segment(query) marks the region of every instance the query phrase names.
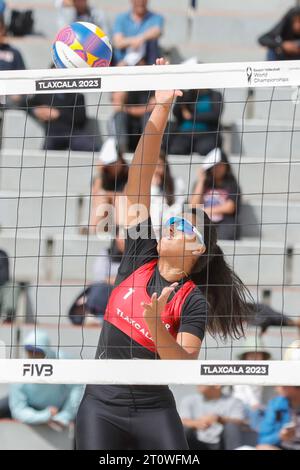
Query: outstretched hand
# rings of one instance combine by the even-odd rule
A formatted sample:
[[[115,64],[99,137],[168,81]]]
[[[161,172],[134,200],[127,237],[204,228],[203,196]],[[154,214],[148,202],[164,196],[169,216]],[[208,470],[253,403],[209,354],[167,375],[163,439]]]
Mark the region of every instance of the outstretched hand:
[[[170,105],[175,101],[177,97],[179,97],[183,96],[183,92],[180,90],[157,90],[155,94],[155,96],[156,104],[165,105]],[[169,62],[167,61],[163,58],[159,58],[157,59],[156,60],[156,65],[160,66],[163,65],[169,65]]]
[[[170,287],[165,287],[162,291],[161,295],[158,297],[157,293],[153,294],[149,303],[143,302],[142,301],[141,305],[144,309],[143,315],[146,320],[148,320],[160,318],[161,314],[165,308],[167,302],[170,295],[174,290],[178,284],[176,282],[169,286]]]

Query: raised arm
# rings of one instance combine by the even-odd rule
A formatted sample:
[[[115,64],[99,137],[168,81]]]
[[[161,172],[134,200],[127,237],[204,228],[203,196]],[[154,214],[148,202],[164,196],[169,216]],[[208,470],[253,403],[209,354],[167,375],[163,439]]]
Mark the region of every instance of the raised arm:
[[[206,178],[206,175],[204,170],[200,167],[198,171],[198,178],[196,183],[194,186],[192,193],[189,197],[189,203],[192,207],[196,207],[198,204],[202,204],[203,202],[203,198],[204,186]]]
[[[141,222],[149,216],[151,189],[151,182],[159,158],[162,140],[165,129],[168,119],[170,108],[177,96],[181,96],[182,92],[178,90],[158,91],[155,94],[155,105],[144,131],[137,146],[129,171],[127,184],[124,191],[126,197],[127,209],[127,226],[134,220],[136,221],[137,215],[141,216],[137,222]],[[162,65],[166,64],[165,59],[157,59],[156,65]]]

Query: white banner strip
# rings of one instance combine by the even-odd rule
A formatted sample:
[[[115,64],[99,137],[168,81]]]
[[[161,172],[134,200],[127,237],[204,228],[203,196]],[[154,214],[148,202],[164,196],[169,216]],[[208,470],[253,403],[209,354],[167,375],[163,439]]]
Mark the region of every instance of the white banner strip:
[[[300,385],[300,361],[233,361],[157,360],[49,360],[0,359],[0,383],[41,383],[55,384],[59,383],[70,384],[146,384],[150,385],[167,384],[206,384],[229,385],[239,384],[260,385]]]
[[[40,93],[77,92],[75,91],[94,92],[128,91],[166,89],[235,88],[286,86],[300,86],[300,66],[299,61],[276,61],[272,62],[256,62],[183,65],[122,67],[62,69],[12,71],[0,71],[0,95],[34,94]]]

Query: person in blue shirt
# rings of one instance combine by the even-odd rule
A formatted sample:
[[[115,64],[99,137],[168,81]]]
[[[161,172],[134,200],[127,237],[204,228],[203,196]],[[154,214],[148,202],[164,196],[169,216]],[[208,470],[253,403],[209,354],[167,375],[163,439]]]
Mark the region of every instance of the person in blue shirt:
[[[0,400],[0,417],[10,417],[23,423],[31,425],[47,424],[51,425],[53,423],[63,428],[68,426],[75,418],[79,404],[82,398],[83,388],[79,385],[51,384],[22,384],[15,384],[10,387],[8,398]],[[48,334],[42,330],[37,330],[30,333],[25,340],[25,350],[29,359],[41,359],[45,358],[52,359],[58,357],[50,346]]]
[[[155,62],[156,58],[160,56],[159,51],[158,41],[163,31],[164,20],[162,16],[148,10],[148,0],[131,0],[132,8],[130,11],[120,14],[116,18],[113,30],[114,62],[117,64],[122,61],[126,54],[133,50],[139,50],[146,47],[146,63],[152,66]]]
[[[259,430],[258,449],[263,450],[283,449],[296,450],[300,449],[300,386],[282,386],[278,388],[279,396],[275,397],[268,403],[263,420],[261,422]]]

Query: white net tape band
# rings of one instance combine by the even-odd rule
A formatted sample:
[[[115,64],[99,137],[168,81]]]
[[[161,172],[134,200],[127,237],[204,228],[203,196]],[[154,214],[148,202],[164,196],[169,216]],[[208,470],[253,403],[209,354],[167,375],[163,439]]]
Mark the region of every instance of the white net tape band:
[[[274,385],[300,385],[300,364],[296,361],[214,361],[178,360],[159,360],[155,361],[147,360],[46,360],[10,359],[8,360],[0,360],[0,383],[48,383],[89,384],[130,384],[134,385],[145,384],[153,385],[166,384],[194,384],[223,385],[252,384],[269,386]]]
[[[86,92],[136,91],[141,90],[170,89],[231,88],[299,86],[300,82],[300,66],[298,61],[258,62],[182,65],[125,67],[104,68],[32,70],[5,72],[0,72],[0,95],[32,94],[47,93],[74,92],[82,90]]]

